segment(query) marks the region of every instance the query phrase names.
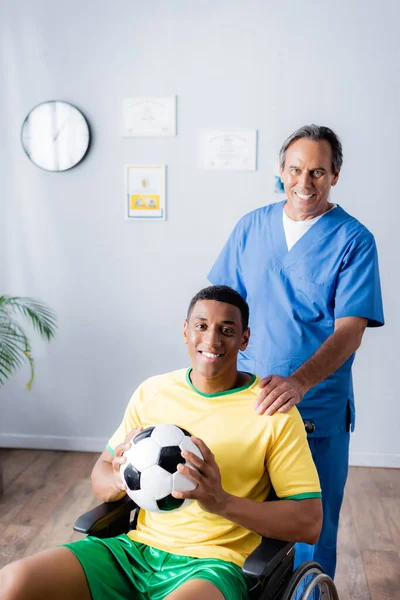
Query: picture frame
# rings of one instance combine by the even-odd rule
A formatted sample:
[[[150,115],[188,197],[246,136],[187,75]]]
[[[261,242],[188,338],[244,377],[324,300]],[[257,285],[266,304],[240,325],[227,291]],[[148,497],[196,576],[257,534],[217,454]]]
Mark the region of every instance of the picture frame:
[[[166,165],[125,165],[125,219],[132,221],[165,221],[167,217],[166,212]]]
[[[122,99],[122,135],[125,137],[151,137],[176,136],[176,96],[170,97],[135,97]]]

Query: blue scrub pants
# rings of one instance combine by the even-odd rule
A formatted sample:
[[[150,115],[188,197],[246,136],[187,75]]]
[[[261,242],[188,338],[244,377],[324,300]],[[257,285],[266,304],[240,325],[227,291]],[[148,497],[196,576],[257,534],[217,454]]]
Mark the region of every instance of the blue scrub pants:
[[[327,574],[333,579],[335,574],[336,566],[336,552],[339,517],[348,471],[350,433],[346,432],[341,434],[329,437],[313,438],[311,434],[308,438],[310,448],[319,476],[322,490],[323,520],[322,530],[318,543],[314,546],[302,543],[296,544],[295,567],[308,560],[314,560],[319,563]]]

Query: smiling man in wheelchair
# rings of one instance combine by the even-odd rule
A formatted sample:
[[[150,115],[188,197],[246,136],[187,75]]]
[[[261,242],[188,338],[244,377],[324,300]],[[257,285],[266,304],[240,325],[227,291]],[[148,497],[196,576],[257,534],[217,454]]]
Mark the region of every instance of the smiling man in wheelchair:
[[[199,484],[192,492],[173,492],[174,497],[195,499],[184,509],[161,513],[140,511],[136,531],[103,540],[93,536],[28,557],[4,567],[0,574],[0,600],[88,599],[103,600],[147,599],[156,600],[241,600],[247,598],[252,581],[241,571],[244,561],[260,542],[261,536],[290,541],[316,542],[320,533],[322,518],[319,481],[307,442],[303,423],[296,408],[281,414],[277,412],[266,420],[252,409],[259,392],[259,378],[252,374],[237,371],[237,354],[248,346],[250,336],[247,303],[237,292],[225,286],[211,286],[200,291],[191,301],[184,327],[184,337],[193,367],[147,379],[133,394],[121,423],[94,467],[92,477],[94,493],[103,501],[110,502],[122,498],[126,492],[118,471],[125,459],[122,455],[141,428],[162,423],[173,423],[196,435],[192,439],[202,452],[205,461],[190,453],[184,457],[196,465],[200,472],[183,465],[182,472]],[[278,500],[264,503],[273,486]]]

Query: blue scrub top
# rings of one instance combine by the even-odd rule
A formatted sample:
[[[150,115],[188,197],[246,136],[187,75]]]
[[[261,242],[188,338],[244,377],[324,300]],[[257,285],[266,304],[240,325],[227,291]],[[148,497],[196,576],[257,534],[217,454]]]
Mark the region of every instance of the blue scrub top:
[[[250,342],[245,352],[239,354],[239,369],[262,376],[272,374],[286,376],[292,373],[312,355],[334,331],[335,319],[350,316],[366,318],[370,327],[382,326],[384,322],[376,245],[372,234],[358,221],[347,213],[339,206],[324,214],[288,252],[282,220],[284,201],[260,208],[246,215],[239,221],[208,276],[212,284],[225,284],[237,290],[248,302],[250,309]],[[336,372],[310,390],[298,406],[303,419],[312,419],[316,426],[313,437],[330,436],[354,428],[355,416],[351,369],[354,358],[353,354]]]

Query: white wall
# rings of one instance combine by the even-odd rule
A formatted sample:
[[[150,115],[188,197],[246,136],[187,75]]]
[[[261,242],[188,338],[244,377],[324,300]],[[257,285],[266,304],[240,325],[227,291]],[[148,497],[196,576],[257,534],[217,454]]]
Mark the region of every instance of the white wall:
[[[168,0],[70,1],[66,2],[3,0],[0,11],[1,62],[0,67],[0,173],[2,185],[0,223],[0,293],[36,296],[51,305],[59,315],[60,329],[52,345],[35,342],[37,380],[30,394],[23,389],[29,371],[20,372],[0,391],[0,445],[100,450],[118,422],[134,387],[147,376],[188,364],[180,330],[188,300],[205,283],[207,273],[237,219],[246,212],[273,200],[273,166],[279,145],[296,127],[311,122],[329,125],[341,135],[345,154],[344,168],[333,198],[374,232],[379,248],[387,325],[382,329],[368,331],[354,367],[359,422],[352,446],[352,464],[400,466],[400,438],[397,382],[399,325],[397,311],[399,287],[398,244],[399,195],[398,191],[400,99],[398,20],[400,11],[397,0],[319,0],[275,2],[268,0]],[[63,99],[79,106],[88,117],[93,131],[93,146],[83,164],[65,173],[47,173],[28,162],[19,141],[21,123],[32,106],[49,99]],[[259,132],[258,172],[205,173],[197,169],[196,134],[201,128],[257,128]],[[123,219],[123,165],[127,163],[168,163],[168,219],[166,223],[131,223]],[[127,95],[178,95],[178,137],[161,139],[123,139],[119,132],[119,99]]]

